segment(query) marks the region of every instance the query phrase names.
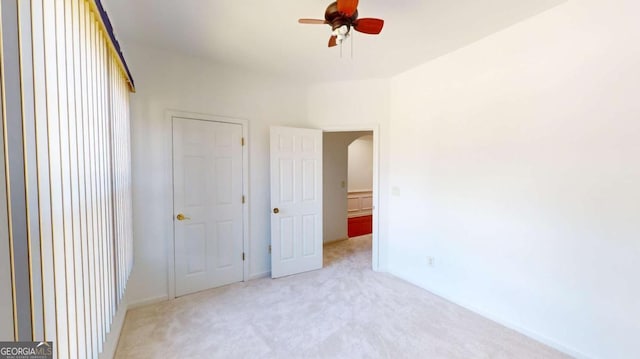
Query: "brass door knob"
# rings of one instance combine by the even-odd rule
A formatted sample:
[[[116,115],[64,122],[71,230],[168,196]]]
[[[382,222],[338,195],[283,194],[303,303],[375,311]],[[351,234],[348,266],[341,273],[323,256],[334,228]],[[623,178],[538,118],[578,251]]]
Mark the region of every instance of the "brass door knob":
[[[178,220],[181,221],[185,220],[189,220],[190,218],[185,216],[185,215],[181,213],[176,216],[177,221]]]
[[[273,213],[278,214],[279,213],[279,209],[278,208],[274,208],[273,211]]]

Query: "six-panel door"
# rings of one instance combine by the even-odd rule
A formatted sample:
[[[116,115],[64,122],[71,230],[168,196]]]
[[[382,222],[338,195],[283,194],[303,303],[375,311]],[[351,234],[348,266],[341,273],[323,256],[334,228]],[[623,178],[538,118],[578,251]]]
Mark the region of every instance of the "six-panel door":
[[[175,237],[175,276],[176,296],[178,296],[243,280],[243,224],[242,183],[243,179],[242,148],[242,125],[235,124],[180,118],[173,118],[174,225]]]
[[[322,131],[318,130],[283,127],[272,127],[270,139],[271,155],[271,212],[272,276],[274,278],[322,268]]]

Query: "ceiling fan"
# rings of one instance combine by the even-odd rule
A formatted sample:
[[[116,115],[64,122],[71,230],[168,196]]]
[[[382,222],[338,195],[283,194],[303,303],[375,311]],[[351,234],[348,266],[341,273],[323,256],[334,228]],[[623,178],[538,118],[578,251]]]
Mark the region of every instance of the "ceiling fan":
[[[343,42],[346,38],[350,36],[350,32],[352,28],[357,31],[362,33],[376,35],[380,33],[384,25],[384,20],[375,18],[366,18],[358,19],[358,13],[357,8],[359,0],[339,0],[330,4],[325,11],[325,20],[315,19],[299,19],[298,22],[302,24],[329,24],[332,28],[332,35],[329,40],[328,47],[334,47]]]

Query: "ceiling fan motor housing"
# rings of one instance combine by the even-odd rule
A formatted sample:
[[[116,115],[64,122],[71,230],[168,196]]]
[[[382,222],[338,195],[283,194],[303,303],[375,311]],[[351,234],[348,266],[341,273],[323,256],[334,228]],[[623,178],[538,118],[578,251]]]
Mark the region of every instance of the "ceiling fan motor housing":
[[[325,19],[331,26],[333,31],[345,25],[350,29],[351,29],[353,22],[357,21],[358,15],[357,9],[352,16],[346,16],[338,11],[337,1],[328,6],[325,12]]]

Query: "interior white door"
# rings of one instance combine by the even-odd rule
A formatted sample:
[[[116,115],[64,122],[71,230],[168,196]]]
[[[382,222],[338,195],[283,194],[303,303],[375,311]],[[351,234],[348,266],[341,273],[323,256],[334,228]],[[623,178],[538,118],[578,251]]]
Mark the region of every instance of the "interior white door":
[[[322,268],[323,255],[322,230],[322,131],[318,130],[283,127],[271,127],[270,139],[271,205],[272,278],[276,278]]]
[[[175,254],[175,289],[178,296],[243,280],[243,226],[242,125],[225,123],[173,117],[174,224]]]

